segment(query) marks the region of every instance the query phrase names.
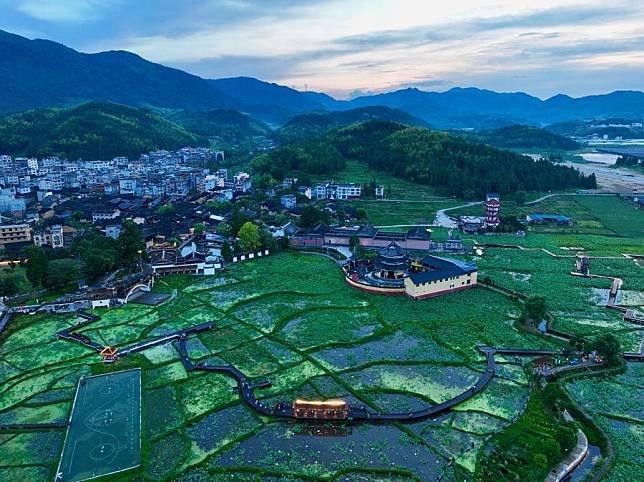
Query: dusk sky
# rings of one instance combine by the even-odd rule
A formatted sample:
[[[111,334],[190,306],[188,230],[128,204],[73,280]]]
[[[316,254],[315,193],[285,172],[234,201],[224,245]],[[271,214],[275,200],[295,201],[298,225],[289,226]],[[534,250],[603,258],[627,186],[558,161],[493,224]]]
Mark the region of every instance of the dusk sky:
[[[84,52],[118,49],[130,50],[148,59],[210,78],[246,75],[302,89],[323,91],[340,98],[413,86],[426,90],[443,91],[455,86],[473,86],[501,91],[524,91],[544,98],[561,92],[574,96],[628,89],[644,90],[644,1],[522,0],[418,0],[293,1],[289,0],[134,0],[0,0],[0,28],[31,38],[48,38]]]

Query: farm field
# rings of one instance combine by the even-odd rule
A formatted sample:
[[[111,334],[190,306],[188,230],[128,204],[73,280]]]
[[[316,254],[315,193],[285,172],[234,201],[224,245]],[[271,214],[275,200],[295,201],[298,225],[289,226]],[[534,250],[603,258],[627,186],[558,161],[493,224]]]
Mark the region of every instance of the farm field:
[[[207,278],[179,276],[159,278],[154,290],[172,293],[171,299],[155,307],[132,305],[97,312],[102,319],[83,328],[82,333],[97,341],[121,346],[213,320],[217,327],[190,337],[187,347],[193,361],[235,365],[255,383],[269,379],[273,386],[254,392],[267,406],[300,398],[319,399],[340,398],[381,411],[404,411],[442,402],[472,385],[485,369],[485,359],[476,347],[480,344],[526,348],[559,349],[563,343],[525,332],[518,327],[519,305],[506,295],[481,287],[423,301],[367,294],[348,288],[338,267],[325,257],[288,252],[231,266],[225,274]],[[293,423],[265,418],[250,410],[233,390],[234,380],[222,374],[185,371],[175,347],[168,343],[104,366],[93,350],[54,337],[55,332],[79,321],[76,316],[36,314],[16,317],[0,338],[0,423],[62,422],[68,419],[78,377],[141,367],[142,411],[141,467],[119,474],[119,480],[319,480],[435,480],[441,473],[444,480],[472,480],[489,446],[485,439],[520,422],[533,393],[525,365],[519,359],[498,357],[499,371],[485,391],[437,418],[406,424],[335,424]],[[556,259],[541,251],[488,248],[477,258],[481,277],[488,277],[501,286],[546,297],[557,328],[590,337],[610,331],[616,334],[625,349],[637,349],[642,333],[597,303],[611,282],[604,279],[586,279],[570,276],[573,259]],[[0,434],[0,445],[5,456],[0,459],[0,480],[52,480],[60,458],[65,429]],[[618,256],[621,251],[643,249],[637,238],[543,235],[517,239],[518,244],[541,246],[567,254],[561,247],[586,245],[589,251]],[[626,296],[636,308],[641,303],[642,269],[630,258],[591,260],[591,272],[623,276]],[[632,450],[623,453],[621,473],[638,463]],[[641,382],[628,377],[621,384],[641,387]],[[544,430],[554,438],[553,428],[544,422]],[[545,417],[537,406],[530,412]]]
[[[535,204],[527,205],[519,205],[511,199],[503,199],[502,215],[510,215],[522,218],[531,213],[545,213],[565,215],[573,219],[575,223],[572,227],[565,226],[535,225],[527,227],[530,232],[537,233],[602,235],[607,236],[640,237],[644,236],[644,212],[636,207],[635,203],[613,196],[563,195],[548,198]],[[483,214],[483,206],[471,206],[452,211],[448,214],[455,217],[463,215],[475,215],[479,216]]]

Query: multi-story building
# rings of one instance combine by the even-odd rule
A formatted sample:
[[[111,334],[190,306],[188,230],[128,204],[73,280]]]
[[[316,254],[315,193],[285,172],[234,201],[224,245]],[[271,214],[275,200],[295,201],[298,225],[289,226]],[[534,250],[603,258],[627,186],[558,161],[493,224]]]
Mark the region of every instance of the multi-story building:
[[[485,211],[485,221],[487,226],[491,228],[497,227],[500,223],[500,194],[486,194]]]
[[[113,208],[115,209],[111,209],[105,210],[92,212],[92,221],[94,222],[102,220],[112,220],[118,218],[121,213],[119,209]]]
[[[48,246],[52,248],[60,248],[64,247],[64,242],[63,225],[56,225],[48,226],[41,230],[34,232],[33,241],[36,246]]]
[[[295,208],[297,204],[296,200],[296,196],[293,194],[285,194],[287,195],[282,195],[280,199],[280,203],[284,208],[289,209]]]
[[[357,183],[345,183],[337,184],[332,181],[318,184],[315,190],[315,195],[317,199],[331,199],[344,200],[357,198],[361,196],[362,192],[362,186]]]
[[[5,249],[17,243],[27,243],[31,242],[31,227],[27,224],[10,224],[8,225],[0,225],[0,248]]]
[[[120,179],[119,182],[119,190],[121,195],[134,195],[137,187],[137,179]]]

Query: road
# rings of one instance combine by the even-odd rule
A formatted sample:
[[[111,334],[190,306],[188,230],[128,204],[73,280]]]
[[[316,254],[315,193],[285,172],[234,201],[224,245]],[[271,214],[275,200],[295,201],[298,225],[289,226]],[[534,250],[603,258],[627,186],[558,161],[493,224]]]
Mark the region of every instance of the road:
[[[438,227],[442,227],[450,229],[454,229],[458,227],[457,223],[448,216],[446,212],[463,208],[476,205],[482,205],[484,201],[478,201],[472,202],[466,204],[443,209],[438,210],[431,226]]]
[[[578,196],[582,195],[591,196],[608,196],[617,194],[618,193],[600,192],[585,192],[581,193],[556,193],[548,194],[531,201],[523,203],[525,205],[529,205],[536,204],[545,200],[552,197],[559,196]]]

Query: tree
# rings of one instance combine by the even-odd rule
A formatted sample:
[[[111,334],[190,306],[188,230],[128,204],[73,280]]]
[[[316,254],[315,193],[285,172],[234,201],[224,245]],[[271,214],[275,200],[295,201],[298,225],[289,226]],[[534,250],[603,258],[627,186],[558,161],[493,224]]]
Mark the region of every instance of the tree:
[[[358,259],[358,250],[360,247],[360,240],[358,236],[354,235],[351,235],[349,239],[349,246],[351,250],[353,253],[354,258]]]
[[[145,251],[145,244],[141,228],[131,220],[125,220],[122,225],[120,234],[118,240],[118,246],[122,265],[130,269],[134,269]]]
[[[225,241],[222,246],[221,251],[221,256],[228,262],[232,261],[232,259],[234,255],[233,251],[228,241]]]
[[[313,205],[308,205],[303,208],[302,213],[300,220],[302,227],[308,228],[313,226],[320,222],[328,222],[328,216],[323,212],[319,209]]]
[[[71,282],[80,279],[80,268],[78,262],[71,258],[63,258],[50,261],[44,283],[47,288],[52,289],[58,289],[62,288]]]
[[[527,195],[525,191],[517,191],[514,195],[514,199],[516,203],[520,205],[525,203],[527,199]]]
[[[42,286],[47,273],[48,263],[48,259],[43,248],[38,246],[28,246],[21,251],[22,258],[26,258],[26,276],[33,286],[36,287]]]
[[[232,228],[228,223],[222,222],[217,226],[216,231],[219,234],[225,236],[230,236],[232,233]]]
[[[0,279],[0,295],[9,297],[19,293],[22,277],[18,275],[10,275]]]
[[[546,301],[544,297],[540,296],[530,296],[525,300],[523,307],[521,317],[523,321],[531,320],[538,323],[545,318],[547,314],[547,310]]]
[[[202,223],[197,223],[194,227],[194,234],[198,235],[203,233],[204,232],[206,228],[204,224]]]
[[[113,264],[113,260],[109,256],[93,250],[85,255],[83,259],[83,271],[86,277],[90,280],[95,280],[109,271]]]
[[[595,351],[605,359],[608,364],[612,366],[620,364],[621,360],[620,353],[621,355],[621,349],[619,340],[612,334],[608,333],[600,336],[593,342],[592,347]]]
[[[241,246],[244,251],[253,251],[257,249],[261,246],[261,240],[259,232],[257,227],[253,222],[248,221],[243,224],[238,233],[238,236],[240,240]]]
[[[263,249],[267,249],[271,252],[275,252],[279,250],[280,247],[270,231],[265,228],[259,230],[262,250]]]
[[[155,213],[159,215],[170,215],[174,214],[176,210],[173,204],[169,203],[164,205],[160,206],[156,209]]]

